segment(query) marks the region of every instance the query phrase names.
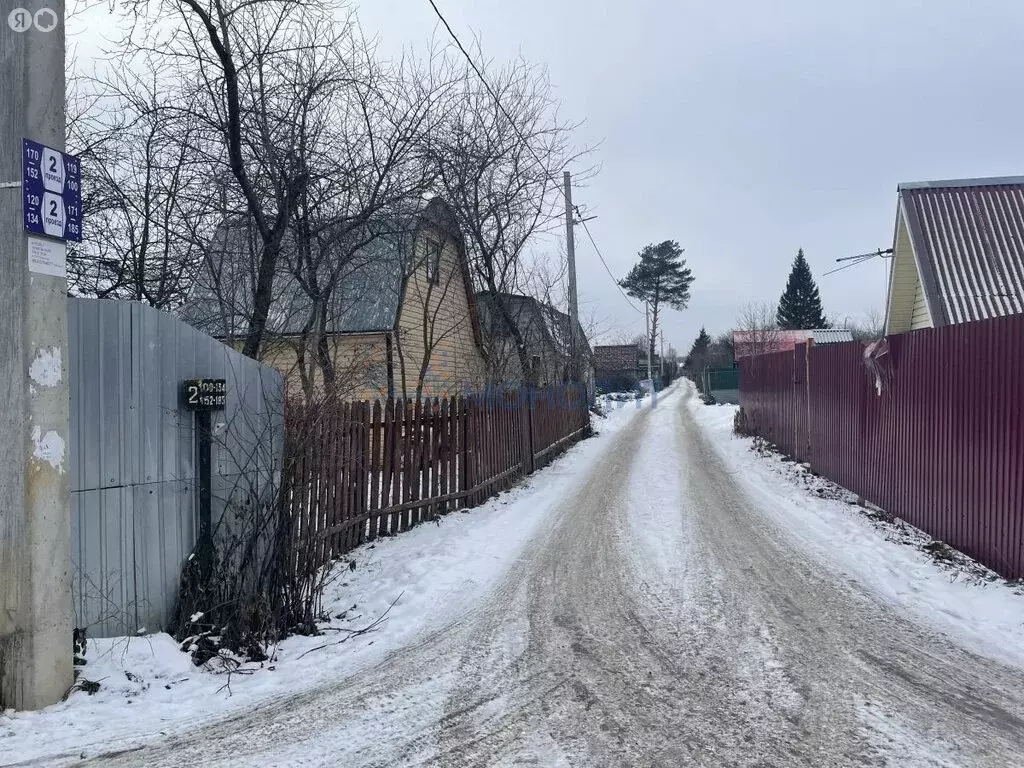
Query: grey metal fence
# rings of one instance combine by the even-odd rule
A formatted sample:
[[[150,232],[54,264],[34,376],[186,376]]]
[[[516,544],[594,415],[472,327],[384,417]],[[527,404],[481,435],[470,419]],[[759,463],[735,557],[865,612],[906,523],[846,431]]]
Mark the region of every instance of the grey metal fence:
[[[180,408],[180,383],[187,378],[225,378],[228,389],[226,410],[214,415],[213,477],[213,520],[215,526],[240,490],[273,489],[279,472],[283,439],[283,383],[280,375],[166,313],[132,302],[69,298],[69,328],[71,404],[70,482],[72,505],[73,588],[76,626],[87,627],[91,636],[109,636],[159,630],[171,619],[182,565],[196,543],[198,483],[194,414]]]

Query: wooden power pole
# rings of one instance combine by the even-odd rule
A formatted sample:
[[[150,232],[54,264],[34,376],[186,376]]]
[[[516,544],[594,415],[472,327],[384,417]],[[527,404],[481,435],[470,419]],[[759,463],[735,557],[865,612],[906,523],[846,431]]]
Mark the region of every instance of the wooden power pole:
[[[36,709],[59,701],[73,683],[69,481],[68,477],[69,403],[65,238],[69,231],[79,235],[80,209],[65,204],[68,181],[77,195],[80,167],[62,154],[65,140],[65,53],[64,0],[15,0],[0,13],[0,260],[0,708]],[[38,235],[26,233],[33,226]]]

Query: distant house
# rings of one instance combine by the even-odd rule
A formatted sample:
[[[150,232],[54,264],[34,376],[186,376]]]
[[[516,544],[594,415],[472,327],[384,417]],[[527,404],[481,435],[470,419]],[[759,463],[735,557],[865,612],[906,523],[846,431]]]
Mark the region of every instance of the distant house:
[[[435,197],[403,217],[358,231],[358,244],[331,240],[329,233],[321,237],[316,252],[303,254],[288,240],[274,282],[274,298],[268,320],[268,337],[260,358],[284,374],[290,391],[310,396],[328,391],[346,399],[370,399],[390,396],[442,396],[483,387],[485,372],[481,332],[463,239],[449,205]],[[248,325],[254,279],[254,232],[242,222],[222,226],[209,261],[215,267],[204,274],[194,295],[182,312],[186,320],[213,335],[239,345]],[[328,293],[311,290],[314,279],[336,288]]]
[[[599,345],[594,347],[594,355],[597,387],[605,392],[633,390],[641,379],[646,378],[646,370],[641,376],[641,351],[636,344],[625,344],[623,345]],[[643,361],[645,370],[646,368],[646,356]]]
[[[892,334],[1024,312],[1024,177],[1011,177],[911,183],[899,185],[893,252],[886,311],[886,334]]]
[[[508,293],[494,294],[482,292],[476,296],[492,378],[501,383],[513,384],[530,381],[540,386],[559,384],[569,380],[571,369],[571,322],[568,315],[532,297]],[[581,380],[587,387],[588,395],[594,395],[594,369],[593,354],[582,327],[577,324]],[[510,314],[526,348],[530,371],[523,371],[514,336],[505,325],[499,302]]]
[[[736,360],[754,355],[793,350],[797,343],[807,343],[817,345],[854,341],[852,331],[844,329],[782,330],[767,329],[752,331],[733,331],[734,356]]]

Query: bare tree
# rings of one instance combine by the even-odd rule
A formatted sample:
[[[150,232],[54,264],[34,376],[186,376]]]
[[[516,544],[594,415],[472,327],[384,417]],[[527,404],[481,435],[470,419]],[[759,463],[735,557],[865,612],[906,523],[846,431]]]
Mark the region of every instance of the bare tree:
[[[330,9],[306,0],[128,0],[134,23],[121,48],[134,61],[144,55],[167,65],[161,83],[180,103],[173,113],[194,120],[197,131],[188,147],[208,167],[210,184],[222,194],[222,212],[243,215],[259,239],[248,300],[245,305],[242,352],[256,358],[264,343],[282,247],[295,205],[310,186],[310,171],[298,142],[310,109],[321,103],[325,92],[348,73],[333,67],[310,64],[330,60],[339,36]]]
[[[765,302],[751,302],[744,306],[737,317],[735,330],[742,334],[742,338],[734,352],[737,356],[756,355],[776,351],[782,338],[776,322],[776,309],[772,304]]]
[[[569,139],[572,126],[560,119],[551,85],[545,72],[520,60],[498,71],[487,74],[489,89],[470,68],[465,70],[445,112],[445,117],[425,146],[438,171],[440,191],[455,208],[468,245],[476,285],[496,299],[503,293],[514,293],[524,280],[524,253],[529,241],[552,225],[560,216],[557,176],[564,167],[585,153],[574,152]],[[502,301],[493,302],[507,337],[513,339],[521,371],[530,371],[529,353],[514,318]]]
[[[167,309],[181,304],[202,261],[196,233],[206,227],[213,208],[208,192],[208,168],[195,162],[190,148],[198,130],[188,111],[170,103],[160,84],[160,72],[152,67],[140,74],[131,69],[110,68],[106,80],[78,78],[76,115],[69,128],[69,145],[82,156],[85,179],[84,211],[88,222],[81,244],[69,252],[69,283],[76,293],[107,298],[124,298]]]
[[[852,332],[854,339],[860,341],[873,341],[883,338],[885,334],[885,317],[877,308],[873,307],[864,313],[862,322],[857,322],[847,317],[843,323],[833,323],[833,327],[841,327]]]

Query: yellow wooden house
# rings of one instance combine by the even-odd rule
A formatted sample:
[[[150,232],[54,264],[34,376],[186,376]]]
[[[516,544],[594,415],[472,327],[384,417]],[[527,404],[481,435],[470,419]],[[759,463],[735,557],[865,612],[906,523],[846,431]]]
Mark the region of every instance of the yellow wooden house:
[[[347,400],[424,396],[443,396],[482,389],[486,377],[480,326],[464,241],[450,206],[437,196],[416,206],[413,212],[358,230],[359,244],[332,242],[328,233],[315,249],[301,249],[287,242],[275,279],[274,300],[268,320],[269,335],[259,358],[284,374],[291,393],[312,398],[328,393]],[[217,277],[201,290],[203,299],[191,302],[185,314],[191,322],[222,338],[241,339],[247,326],[246,307],[252,292],[243,288],[252,278],[252,248],[246,227],[231,226],[220,236],[220,251],[210,259],[221,267]],[[234,310],[225,311],[225,294]]]

